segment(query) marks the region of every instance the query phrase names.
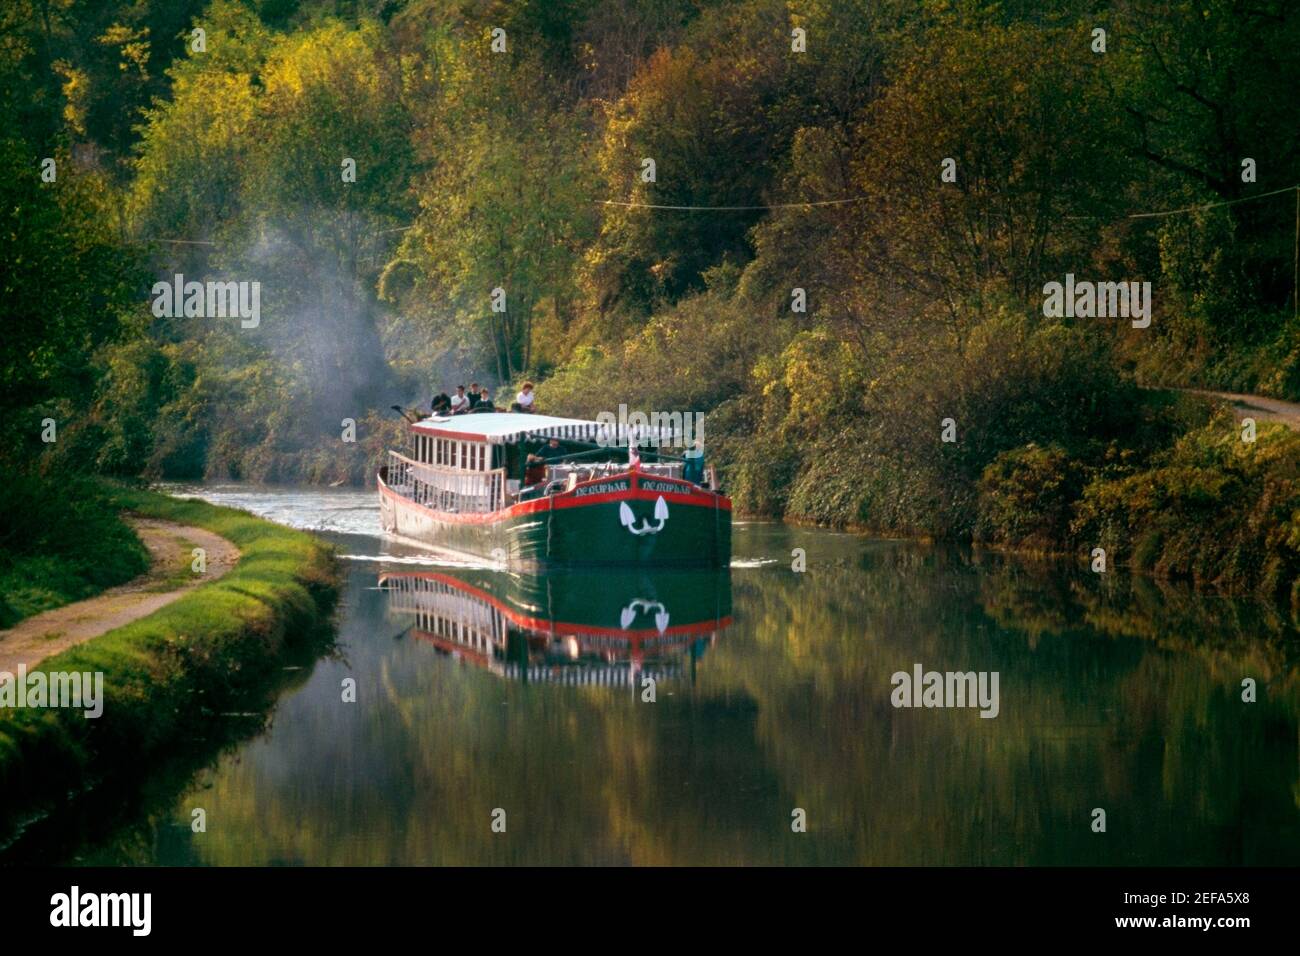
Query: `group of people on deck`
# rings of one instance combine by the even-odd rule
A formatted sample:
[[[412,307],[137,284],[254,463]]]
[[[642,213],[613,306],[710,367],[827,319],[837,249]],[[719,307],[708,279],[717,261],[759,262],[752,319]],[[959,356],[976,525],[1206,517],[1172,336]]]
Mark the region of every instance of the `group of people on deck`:
[[[467,392],[465,385],[457,385],[453,396],[442,392],[433,398],[431,405],[431,415],[442,416],[502,411],[494,403],[487,387],[480,387],[479,383],[472,382]],[[535,413],[536,409],[534,387],[531,382],[524,382],[509,410],[518,413]]]

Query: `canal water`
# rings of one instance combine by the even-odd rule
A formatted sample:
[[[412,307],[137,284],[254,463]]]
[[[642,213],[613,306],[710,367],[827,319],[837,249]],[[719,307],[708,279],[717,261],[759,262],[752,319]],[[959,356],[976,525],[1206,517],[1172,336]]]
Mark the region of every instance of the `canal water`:
[[[1300,864],[1300,745],[1297,635],[1285,614],[1267,603],[1222,600],[1119,572],[1102,575],[966,551],[759,522],[737,522],[728,573],[596,573],[525,577],[432,555],[382,537],[373,492],[207,486],[183,491],[322,534],[338,545],[346,572],[332,651],[292,665],[267,713],[212,717],[245,722],[192,760],[159,768],[110,811],[94,799],[30,828],[0,862],[215,865],[664,864]],[[943,706],[894,707],[895,687],[927,672],[974,672],[996,707],[939,693]],[[1254,681],[1254,702],[1242,700],[1246,679]]]

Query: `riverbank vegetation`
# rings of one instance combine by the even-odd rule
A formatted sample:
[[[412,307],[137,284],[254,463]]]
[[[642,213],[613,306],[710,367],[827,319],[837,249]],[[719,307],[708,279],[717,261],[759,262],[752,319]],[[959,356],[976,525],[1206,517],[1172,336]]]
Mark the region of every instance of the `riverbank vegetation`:
[[[70,475],[57,482],[44,482],[23,474],[10,475],[0,496],[0,629],[8,628],[28,616],[88,597],[146,572],[150,555],[129,526],[122,521],[114,504],[95,480]]]
[[[384,443],[389,404],[427,405],[431,394],[475,378],[510,396],[525,376],[538,382],[542,410],[588,417],[619,407],[707,412],[708,454],[743,511],[894,534],[946,537],[997,547],[1091,555],[1224,589],[1291,593],[1300,567],[1293,434],[1262,425],[1253,444],[1207,401],[1166,391],[1194,385],[1300,399],[1300,325],[1296,325],[1293,251],[1300,143],[1289,105],[1300,77],[1300,13],[1282,0],[1106,3],[877,0],[525,0],[513,4],[412,0],[368,8],[326,2],[187,2],[10,7],[0,68],[6,75],[4,213],[16,268],[0,307],[19,334],[5,340],[0,372],[11,429],[0,452],[8,468],[279,481],[359,481]],[[150,283],[174,277],[261,282],[261,320],[156,317],[148,308]],[[1044,285],[1079,280],[1151,284],[1147,316],[1046,316]],[[59,422],[57,443],[38,440],[45,418]],[[58,161],[58,181],[40,180],[42,157]]]
[[[86,719],[80,710],[0,709],[0,788],[7,812],[15,812],[50,794],[85,788],[101,777],[117,775],[146,758],[164,755],[181,740],[208,734],[204,727],[236,704],[254,698],[277,677],[285,654],[309,645],[319,650],[333,632],[327,623],[336,597],[332,550],[308,534],[287,529],[239,511],[112,484],[101,491],[113,508],[207,529],[233,542],[242,553],[236,567],[218,580],[205,584],[152,614],[43,661],[35,671],[104,674],[103,713],[96,719]]]

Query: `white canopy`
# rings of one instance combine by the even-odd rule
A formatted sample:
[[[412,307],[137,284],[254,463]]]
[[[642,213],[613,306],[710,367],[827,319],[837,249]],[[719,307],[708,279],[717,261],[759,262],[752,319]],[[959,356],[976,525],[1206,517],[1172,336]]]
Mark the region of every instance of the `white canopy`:
[[[526,437],[566,439],[612,446],[625,446],[628,430],[627,425],[525,413],[485,412],[442,417],[432,417],[411,425],[412,429],[420,434],[456,440],[484,442],[496,445],[513,444]],[[639,427],[631,430],[644,441],[657,441],[661,446],[679,441],[680,429],[669,427]]]

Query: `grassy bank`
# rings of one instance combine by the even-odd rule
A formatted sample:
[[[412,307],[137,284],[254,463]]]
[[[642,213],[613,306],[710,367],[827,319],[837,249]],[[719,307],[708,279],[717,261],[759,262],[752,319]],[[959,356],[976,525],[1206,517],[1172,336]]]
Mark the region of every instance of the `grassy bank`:
[[[103,486],[91,479],[69,476],[54,480],[30,474],[8,473],[0,500],[0,628],[8,628],[29,616],[92,596],[144,573],[149,567],[149,553],[119,514],[119,509]]]
[[[200,587],[153,614],[44,661],[39,669],[46,672],[103,672],[105,707],[100,719],[86,720],[78,710],[0,710],[0,794],[8,814],[162,754],[183,738],[211,736],[207,723],[238,701],[268,685],[285,653],[326,636],[336,593],[335,567],[330,549],[307,534],[287,529],[235,510],[118,486],[105,486],[105,493],[114,506],[148,516],[202,527],[230,540],[242,551],[238,565],[221,579]]]

